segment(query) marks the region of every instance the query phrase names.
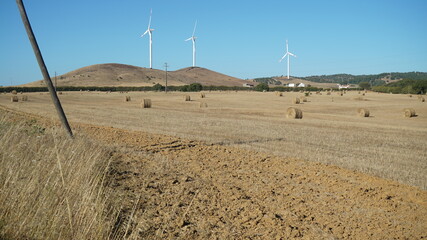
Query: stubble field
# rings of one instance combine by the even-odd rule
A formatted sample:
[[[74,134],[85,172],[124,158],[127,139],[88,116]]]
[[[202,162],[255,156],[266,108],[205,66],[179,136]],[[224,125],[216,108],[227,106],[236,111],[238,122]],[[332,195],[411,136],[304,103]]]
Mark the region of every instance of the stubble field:
[[[418,100],[416,96],[384,94],[369,92],[364,96],[355,91],[347,93],[341,96],[334,92],[330,95],[314,93],[306,98],[309,101],[296,104],[291,103],[293,98],[303,96],[303,93],[284,93],[282,97],[270,92],[205,92],[206,98],[201,98],[199,93],[180,93],[174,92],[166,93],[140,92],[118,93],[92,92],[69,92],[59,95],[66,113],[71,122],[87,123],[155,134],[159,134],[200,141],[211,144],[235,146],[241,148],[269,153],[274,155],[330,164],[397,181],[427,190],[427,104]],[[56,113],[47,93],[29,93],[27,102],[10,103],[10,94],[0,94],[0,104],[9,108],[56,119]],[[297,107],[303,111],[303,119],[287,119],[285,115],[288,107]],[[414,108],[418,116],[407,119],[403,116],[403,108]],[[370,112],[370,117],[364,118],[357,115],[357,108],[367,108]],[[141,100],[148,97],[152,102],[152,108],[141,108]],[[184,95],[190,95],[192,101],[184,101]],[[200,108],[200,102],[206,103],[208,108]],[[124,102],[125,96],[130,96],[132,101]]]
[[[184,93],[171,93],[133,92],[127,93],[65,92],[60,97],[77,139],[57,143],[60,133],[50,119],[57,121],[57,116],[47,93],[27,93],[28,101],[10,102],[10,94],[0,94],[1,114],[6,114],[0,126],[2,168],[0,174],[2,197],[0,235],[18,238],[42,235],[44,239],[54,239],[66,235],[73,239],[95,238],[124,239],[416,239],[427,238],[427,217],[426,167],[427,107],[414,96],[367,93],[365,97],[353,91],[340,97],[337,93],[308,96],[308,101],[298,105],[292,104],[292,99],[303,93],[285,93],[282,97],[270,92],[205,92],[205,98],[200,98],[200,93],[188,93],[193,101],[184,101]],[[298,107],[303,111],[303,119],[286,119],[285,114],[289,106]],[[27,130],[6,130],[12,121],[24,121]],[[83,174],[92,170],[95,178],[102,176],[104,184],[89,187],[91,174]],[[418,116],[411,118],[403,118],[403,108],[414,107]],[[372,115],[366,119],[356,115],[359,107],[367,108]],[[141,108],[141,102],[145,97],[152,100],[152,108]],[[98,170],[86,167],[107,164],[106,170]],[[61,166],[67,177],[65,182],[57,169],[56,165]],[[51,195],[49,185],[69,187],[53,189],[57,195]],[[28,193],[40,192],[40,197],[32,198]],[[67,208],[57,199],[67,199]],[[102,196],[100,203],[87,201],[94,198],[98,200]],[[206,103],[208,108],[200,108],[200,102]],[[58,149],[63,149],[66,154],[61,157]],[[89,157],[98,152],[103,152],[93,159]],[[99,225],[88,225],[84,222],[97,222]],[[125,96],[130,96],[131,101],[125,102]],[[99,222],[98,217],[105,219],[105,223]],[[59,214],[46,215],[46,211]]]

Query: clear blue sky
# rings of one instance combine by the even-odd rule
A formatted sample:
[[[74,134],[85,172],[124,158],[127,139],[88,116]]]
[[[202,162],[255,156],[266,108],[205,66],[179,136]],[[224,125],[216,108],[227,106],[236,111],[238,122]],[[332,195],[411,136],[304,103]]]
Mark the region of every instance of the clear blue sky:
[[[291,58],[291,76],[303,76],[342,73],[357,74],[371,74],[389,72],[427,71],[427,0],[279,0],[275,1],[225,0],[207,1],[179,0],[148,1],[134,0],[119,1],[113,0],[80,0],[66,1],[50,0],[24,1],[29,17],[51,77],[56,70],[58,75],[89,65],[103,63],[119,63],[148,67],[148,37],[139,37],[147,28],[150,9],[153,8],[153,68],[162,69],[166,61],[172,71],[192,65],[192,43],[183,41],[191,36],[195,20],[198,20],[197,35],[197,65],[242,79],[269,76],[286,75],[286,62],[278,63],[285,51],[285,40],[289,39],[289,48],[298,58]],[[0,86],[15,85],[43,79],[22,23],[15,0],[3,0],[0,4]]]

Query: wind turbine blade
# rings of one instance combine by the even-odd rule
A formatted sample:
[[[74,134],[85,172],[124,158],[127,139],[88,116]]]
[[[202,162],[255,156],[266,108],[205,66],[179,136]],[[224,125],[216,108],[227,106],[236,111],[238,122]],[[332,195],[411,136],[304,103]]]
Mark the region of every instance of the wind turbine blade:
[[[286,52],[288,52],[288,40],[286,40]]]
[[[295,57],[297,57],[295,54],[288,52],[289,55]]]
[[[196,20],[193,32],[192,36],[194,37],[195,32],[197,25],[197,20]]]
[[[151,23],[152,13],[152,9],[150,9],[150,15],[149,20],[148,29],[150,29]]]
[[[184,41],[189,41],[193,39],[193,37],[191,37],[187,39]]]
[[[148,33],[149,31],[150,30],[146,30],[141,36],[142,37]]]
[[[278,61],[280,62],[289,54],[287,53]]]

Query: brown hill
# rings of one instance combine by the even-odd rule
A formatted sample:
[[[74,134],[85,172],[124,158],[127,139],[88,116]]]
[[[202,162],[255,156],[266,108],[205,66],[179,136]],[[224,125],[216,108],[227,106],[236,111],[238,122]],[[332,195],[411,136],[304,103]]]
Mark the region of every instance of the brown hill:
[[[57,86],[151,86],[157,83],[165,85],[166,72],[162,70],[145,68],[130,65],[111,63],[107,64],[98,64],[84,67],[56,77],[56,81]],[[175,86],[184,85],[194,83],[200,83],[204,85],[240,86],[247,81],[229,76],[203,68],[197,67],[190,67],[174,71],[168,71],[168,85]],[[44,86],[44,80],[36,81],[21,86]],[[51,80],[55,82],[55,78],[53,76]]]

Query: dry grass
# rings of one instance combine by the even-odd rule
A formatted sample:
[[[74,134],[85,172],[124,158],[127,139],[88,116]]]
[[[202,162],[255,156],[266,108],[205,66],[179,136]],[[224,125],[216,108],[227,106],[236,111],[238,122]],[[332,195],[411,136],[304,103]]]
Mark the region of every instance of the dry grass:
[[[18,102],[19,101],[18,96],[12,96],[11,98],[11,102]]]
[[[205,98],[206,97],[205,93],[200,93],[200,98]]]
[[[293,104],[299,104],[300,102],[300,98],[296,97],[297,98],[293,98],[292,101]]]
[[[129,96],[125,96],[125,102],[127,102],[131,101],[131,97]]]
[[[184,98],[185,101],[191,101],[191,99],[190,95],[185,95]]]
[[[73,140],[54,130],[46,130],[33,121],[13,123],[4,112],[0,112],[3,116],[0,121],[0,239],[106,239],[115,237],[112,233],[115,221],[114,210],[107,204],[109,193],[103,186],[111,158],[109,152],[82,137],[76,136]]]
[[[205,101],[210,108],[203,109],[199,108],[199,102],[191,103],[182,101],[182,92],[154,93],[129,92],[133,99],[149,98],[156,102],[156,109],[142,113],[138,102],[128,104],[120,101],[123,96],[114,92],[110,94],[66,92],[61,98],[66,113],[71,121],[93,123],[100,125],[159,134],[171,135],[183,138],[201,140],[210,143],[219,143],[272,153],[276,155],[326,163],[371,174],[427,189],[427,165],[425,151],[427,147],[427,104],[400,94],[370,94],[369,101],[354,101],[355,97],[362,96],[349,90],[343,97],[334,97],[323,95],[312,95],[310,104],[299,105],[304,115],[303,119],[296,121],[284,117],[287,107],[293,107],[292,99],[302,94],[290,92],[279,98],[268,94],[256,92],[211,92]],[[24,111],[49,117],[56,118],[56,113],[47,94],[28,94],[32,101],[25,104],[18,104],[9,102],[10,95],[0,95],[0,104],[20,111]],[[357,108],[365,108],[376,114],[372,117],[363,120],[354,113]],[[417,117],[409,119],[402,117],[404,108],[414,108],[417,112]],[[194,98],[200,93],[186,93]]]
[[[22,96],[21,97],[21,101],[28,101],[28,96],[24,95]]]
[[[200,108],[207,108],[208,106],[206,102],[200,102]]]

